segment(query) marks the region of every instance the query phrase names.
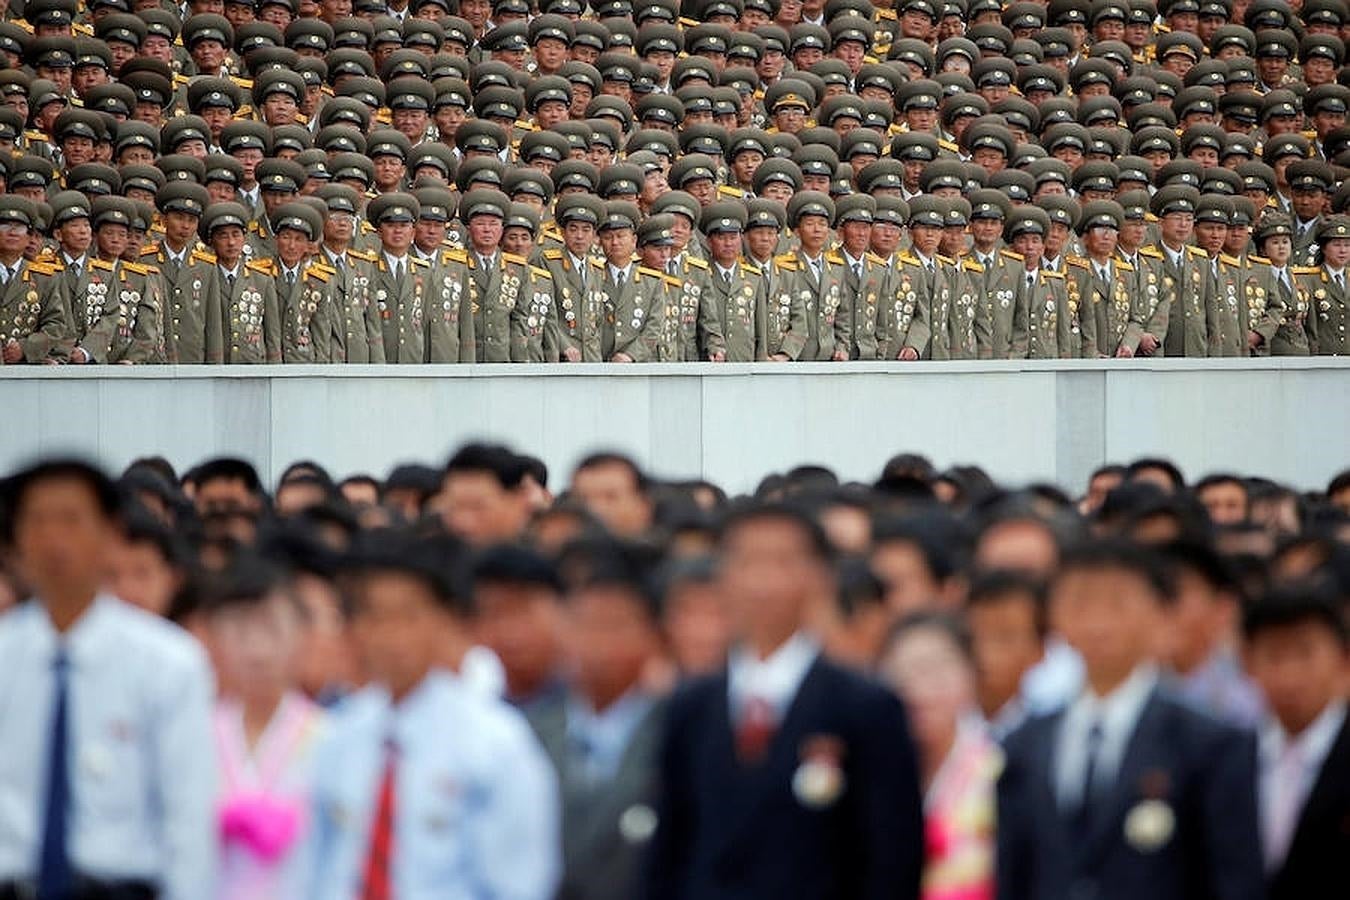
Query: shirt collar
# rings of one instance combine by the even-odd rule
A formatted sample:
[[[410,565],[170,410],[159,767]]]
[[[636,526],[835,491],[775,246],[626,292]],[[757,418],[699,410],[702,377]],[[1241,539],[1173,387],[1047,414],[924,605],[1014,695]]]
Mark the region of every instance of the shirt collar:
[[[218,268],[222,275],[229,277],[237,277],[243,265],[242,260],[237,263],[233,269],[227,269],[224,265],[218,264]]]
[[[383,255],[387,266],[392,270],[395,264],[408,262],[409,256],[406,254],[400,257],[392,255],[384,250]]]
[[[1315,771],[1319,769],[1327,756],[1346,719],[1347,705],[1346,700],[1338,700],[1328,705],[1314,721],[1298,735],[1290,736],[1273,716],[1269,717],[1267,723],[1260,729],[1259,744],[1262,759],[1273,765],[1291,746],[1300,751],[1305,766]]]
[[[624,266],[620,267],[611,263],[607,263],[610,273],[612,277],[617,277],[617,275],[622,274],[626,277],[630,274],[633,264],[630,262]]]
[[[864,257],[853,257],[846,249],[841,246],[841,251],[846,261],[850,268],[856,265],[860,264],[864,261]]]
[[[57,631],[45,606],[37,599],[29,600],[28,609],[41,646],[50,646],[52,653],[63,644],[68,659],[77,663],[95,647],[105,631],[108,620],[123,605],[121,601],[109,594],[99,593],[80,617],[63,635]]]
[[[728,279],[734,276],[736,267],[734,262],[730,267],[724,267],[713,259],[712,263],[720,275],[727,277]]]
[[[1157,667],[1151,664],[1145,664],[1137,667],[1126,680],[1104,697],[1098,697],[1087,686],[1070,707],[1069,714],[1076,717],[1086,716],[1090,720],[1095,718],[1101,721],[1103,729],[1113,734],[1129,734],[1159,679]]]
[[[87,253],[77,257],[72,257],[63,250],[62,255],[64,261],[64,265],[68,268],[75,267],[83,267],[87,261]]]
[[[813,638],[800,630],[763,660],[758,659],[742,645],[734,648],[730,656],[728,680],[733,706],[738,707],[751,697],[764,700],[775,708],[780,717],[791,703],[807,673],[819,654],[819,643]]]

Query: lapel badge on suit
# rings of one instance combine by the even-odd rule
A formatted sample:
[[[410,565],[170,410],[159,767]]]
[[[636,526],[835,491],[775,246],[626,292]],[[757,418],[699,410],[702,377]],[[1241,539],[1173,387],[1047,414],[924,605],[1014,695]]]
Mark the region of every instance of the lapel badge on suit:
[[[649,840],[655,832],[658,825],[658,816],[654,809],[646,804],[638,803],[629,807],[621,814],[618,824],[620,834],[626,842],[632,845],[642,844]]]
[[[842,768],[845,747],[841,738],[831,735],[811,735],[804,739],[800,746],[800,763],[792,778],[792,790],[798,801],[805,807],[818,810],[828,808],[837,801],[845,786],[845,779]]]
[[[1143,854],[1158,851],[1170,841],[1175,831],[1176,819],[1174,811],[1165,799],[1170,792],[1171,780],[1169,773],[1161,769],[1152,769],[1143,773],[1138,782],[1139,793],[1144,797],[1128,811],[1124,823],[1124,836],[1131,847]]]

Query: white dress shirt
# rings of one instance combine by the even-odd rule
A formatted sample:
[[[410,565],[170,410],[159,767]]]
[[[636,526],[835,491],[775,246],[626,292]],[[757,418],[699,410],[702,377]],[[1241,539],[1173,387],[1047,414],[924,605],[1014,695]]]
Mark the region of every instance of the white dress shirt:
[[[434,671],[397,705],[382,687],[370,687],[352,696],[333,715],[331,732],[317,753],[308,860],[312,877],[308,897],[317,900],[358,897],[369,849],[389,741],[396,745],[394,857],[389,870],[392,894],[400,900],[553,900],[561,868],[560,803],[554,771],[522,716],[502,702],[486,697],[447,672]]]
[[[620,274],[623,274],[624,284],[627,284],[631,279],[631,275],[633,267],[631,263],[624,267],[618,267],[611,264],[607,264],[609,277],[613,283],[618,284]]]
[[[1328,705],[1313,723],[1296,736],[1289,736],[1273,717],[1262,728],[1259,735],[1259,794],[1263,847],[1268,871],[1274,871],[1283,863],[1297,828],[1298,819],[1346,718],[1348,705],[1343,699]]]
[[[395,256],[387,252],[382,253],[387,267],[391,273],[397,272],[401,275],[406,274],[409,270],[411,258],[406,254],[402,256]]]
[[[819,642],[802,632],[798,632],[763,660],[758,659],[744,647],[737,647],[730,653],[728,679],[731,708],[734,716],[738,716],[746,703],[752,699],[767,703],[774,712],[777,721],[781,723],[811,667],[820,653]]]
[[[217,771],[211,723],[214,688],[206,655],[198,643],[180,628],[109,596],[100,596],[63,637],[55,630],[44,606],[32,600],[0,617],[0,657],[4,667],[0,693],[0,881],[34,879],[41,847],[54,690],[54,659],[62,642],[68,655],[69,773],[72,797],[67,845],[73,870],[87,877],[108,880],[147,880],[159,886],[161,900],[203,900],[214,896],[217,840],[215,813]]]
[[[1139,667],[1107,697],[1098,697],[1087,687],[1069,706],[1062,721],[1056,751],[1057,793],[1062,809],[1074,809],[1081,803],[1088,762],[1088,734],[1095,723],[1101,727],[1101,737],[1096,758],[1094,784],[1109,784],[1114,780],[1145,705],[1157,685],[1159,677],[1155,666],[1148,664]]]

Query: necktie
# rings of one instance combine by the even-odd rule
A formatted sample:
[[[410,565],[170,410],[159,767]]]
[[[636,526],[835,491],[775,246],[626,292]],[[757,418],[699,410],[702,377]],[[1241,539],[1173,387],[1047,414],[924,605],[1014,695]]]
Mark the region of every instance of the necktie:
[[[1301,811],[1302,784],[1304,776],[1303,755],[1299,745],[1290,743],[1286,745],[1275,765],[1267,814],[1262,821],[1266,867],[1268,872],[1277,869],[1284,860],[1293,837]]]
[[[729,287],[731,282],[731,270],[719,269],[722,279],[725,286]]]
[[[43,829],[37,893],[38,900],[64,900],[69,889],[71,872],[67,848],[68,823],[71,795],[68,767],[68,695],[69,661],[63,649],[57,652],[53,667],[54,687],[54,703],[48,752],[48,775],[45,798]]]
[[[818,260],[811,260],[810,264],[813,277],[816,282],[819,282],[821,277],[821,268]]]
[[[745,702],[738,724],[736,735],[736,746],[739,759],[744,763],[753,764],[760,762],[764,757],[772,740],[775,729],[775,716],[771,705],[761,697],[751,697]]]
[[[235,276],[232,274],[226,274],[225,279],[227,286],[227,292],[232,292],[233,287],[235,282]]]
[[[1035,275],[1029,272],[1026,277],[1026,289],[1029,294],[1034,289],[1035,285]]]
[[[1338,289],[1339,290],[1343,291],[1345,286],[1343,273],[1337,273],[1334,279]]]
[[[391,271],[394,279],[397,280],[401,277],[403,267],[403,263],[401,261],[397,261],[391,266]]]
[[[1076,819],[1077,830],[1080,837],[1085,837],[1092,827],[1095,803],[1098,792],[1097,784],[1101,750],[1104,734],[1100,720],[1094,720],[1088,729],[1085,747],[1086,755],[1082,791]]]
[[[288,287],[293,287],[295,283],[296,278],[296,274],[294,271],[286,272],[286,280]]]
[[[378,791],[375,817],[372,825],[369,849],[363,872],[361,900],[389,900],[393,897],[391,872],[394,847],[394,830],[396,803],[396,772],[398,757],[397,746],[391,741],[387,741],[385,749],[385,764]]]
[[[860,262],[854,262],[852,266],[854,278],[861,282],[862,266]]]
[[[677,274],[676,269],[676,264],[673,259],[668,261],[666,265],[666,273],[673,276]]]
[[[621,290],[625,286],[626,274],[623,270],[619,270],[616,274],[616,286]]]
[[[340,275],[345,273],[345,262],[344,255],[340,255],[332,257],[334,267]]]

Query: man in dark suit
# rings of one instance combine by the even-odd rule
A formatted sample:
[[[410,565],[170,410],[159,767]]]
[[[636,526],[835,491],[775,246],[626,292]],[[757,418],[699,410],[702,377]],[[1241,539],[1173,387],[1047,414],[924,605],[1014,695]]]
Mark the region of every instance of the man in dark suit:
[[[1086,544],[1067,553],[1050,589],[1052,625],[1083,656],[1086,683],[1082,693],[1058,714],[1032,719],[1006,740],[1006,767],[998,785],[998,897],[1008,900],[1110,900],[1145,897],[1155,900],[1256,900],[1264,895],[1254,789],[1255,751],[1253,739],[1184,705],[1160,685],[1154,657],[1164,625],[1165,582],[1153,557],[1133,545],[1107,542]]]
[[[743,508],[729,518],[720,537],[720,581],[738,639],[725,671],[691,683],[672,699],[661,757],[661,804],[646,882],[650,900],[917,898],[923,857],[922,817],[915,758],[901,706],[880,688],[823,659],[807,621],[834,590],[828,539],[814,521],[791,507],[768,505]]]
[[[643,675],[661,647],[656,599],[648,592],[646,572],[633,553],[607,540],[566,551],[564,567],[571,577],[564,596],[571,678],[566,692],[553,695],[527,713],[532,726],[558,772],[562,800],[564,872],[558,900],[631,900],[637,888],[641,860],[656,826],[656,770],[664,712],[663,703],[643,685]]]
[[[1260,772],[1257,784],[1262,816],[1262,833],[1270,900],[1292,900],[1330,895],[1343,882],[1350,853],[1350,720],[1347,716],[1345,673],[1350,672],[1350,635],[1336,597],[1313,588],[1294,588],[1271,595],[1250,607],[1244,621],[1246,666],[1266,697],[1269,713],[1260,733]]]

